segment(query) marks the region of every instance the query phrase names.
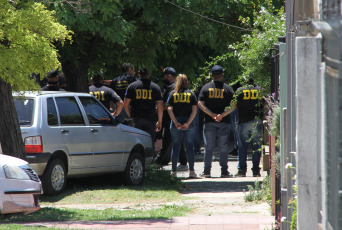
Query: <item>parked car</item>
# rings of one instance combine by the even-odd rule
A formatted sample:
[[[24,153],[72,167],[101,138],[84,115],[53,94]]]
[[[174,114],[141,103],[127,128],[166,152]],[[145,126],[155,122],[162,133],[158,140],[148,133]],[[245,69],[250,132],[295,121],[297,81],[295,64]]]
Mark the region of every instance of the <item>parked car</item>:
[[[117,123],[111,114],[96,98],[89,94],[83,93],[42,91],[43,92],[27,92],[14,95],[14,101],[20,123],[22,135],[24,141],[27,160],[40,177],[43,185],[44,193],[52,195],[62,192],[65,187],[67,177],[75,177],[109,173],[119,173],[118,176],[122,177],[124,182],[129,185],[142,185],[144,178],[145,170],[151,165],[154,150],[151,136],[147,133],[138,129]]]
[[[38,198],[42,191],[42,186],[38,176],[30,166],[28,162],[21,159],[1,154],[0,153],[0,214],[18,213],[18,212],[26,214],[36,211],[40,209],[39,204]]]

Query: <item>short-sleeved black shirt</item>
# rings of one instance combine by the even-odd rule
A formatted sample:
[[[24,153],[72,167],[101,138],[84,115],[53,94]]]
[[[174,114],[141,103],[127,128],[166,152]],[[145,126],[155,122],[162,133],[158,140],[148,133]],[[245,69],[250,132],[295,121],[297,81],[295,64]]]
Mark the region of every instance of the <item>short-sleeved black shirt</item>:
[[[191,114],[193,105],[197,105],[197,99],[195,94],[191,90],[183,88],[177,93],[174,91],[171,92],[168,99],[167,104],[169,106],[173,106],[173,112],[176,118],[177,117],[189,117]]]
[[[250,86],[245,86],[238,88],[235,94],[236,94],[237,98],[237,107],[238,111],[239,123],[245,123],[253,120],[257,118],[262,119],[263,113],[263,100],[261,96],[260,95],[260,89],[258,86],[248,85]]]
[[[93,84],[93,85],[89,87],[89,93],[93,95],[95,97],[109,110],[110,108],[110,101],[112,101],[115,103],[116,103],[122,99],[117,95],[115,91],[110,88],[105,86],[101,84]]]
[[[125,98],[131,99],[131,116],[135,118],[138,117],[143,118],[149,120],[155,120],[156,112],[156,101],[162,101],[162,93],[160,87],[149,79],[140,79],[135,82],[131,83],[128,87],[126,93]]]
[[[231,101],[233,98],[234,93],[231,87],[221,81],[213,81],[204,85],[200,92],[198,101],[203,101],[205,106],[214,113],[219,114],[223,113],[226,107],[230,106]],[[205,113],[205,123],[210,122],[217,122]],[[230,122],[229,115],[223,118],[221,122],[229,123]]]
[[[124,74],[122,75],[117,77],[110,83],[109,87],[113,89],[121,98],[121,99],[125,99],[124,98],[128,85],[137,80],[136,77],[133,76],[129,74]]]
[[[169,97],[171,91],[175,89],[176,85],[176,83],[172,83],[171,85],[167,86],[165,91],[163,95],[163,102],[167,103],[167,101]]]

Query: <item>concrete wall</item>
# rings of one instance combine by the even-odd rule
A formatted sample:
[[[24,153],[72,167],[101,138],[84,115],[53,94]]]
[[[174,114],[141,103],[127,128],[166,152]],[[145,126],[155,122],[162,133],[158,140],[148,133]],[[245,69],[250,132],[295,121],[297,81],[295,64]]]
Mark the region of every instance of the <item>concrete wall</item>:
[[[297,149],[296,153],[297,171],[296,182],[298,190],[297,197],[297,222],[298,230],[313,230],[318,229],[319,216],[318,209],[318,188],[319,184],[317,179],[319,174],[318,171],[320,170],[318,166],[320,149],[320,133],[317,133],[321,126],[321,119],[320,115],[321,107],[321,98],[319,80],[321,75],[320,70],[320,65],[321,39],[310,37],[296,37],[296,50],[295,54],[296,60],[296,114],[297,120],[296,143]]]

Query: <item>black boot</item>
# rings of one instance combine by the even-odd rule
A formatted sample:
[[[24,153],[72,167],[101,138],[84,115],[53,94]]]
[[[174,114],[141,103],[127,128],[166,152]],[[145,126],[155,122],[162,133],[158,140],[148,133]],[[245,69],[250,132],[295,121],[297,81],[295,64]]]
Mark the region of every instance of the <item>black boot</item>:
[[[261,176],[260,172],[260,168],[254,169],[252,168],[253,173],[253,177],[260,177]]]

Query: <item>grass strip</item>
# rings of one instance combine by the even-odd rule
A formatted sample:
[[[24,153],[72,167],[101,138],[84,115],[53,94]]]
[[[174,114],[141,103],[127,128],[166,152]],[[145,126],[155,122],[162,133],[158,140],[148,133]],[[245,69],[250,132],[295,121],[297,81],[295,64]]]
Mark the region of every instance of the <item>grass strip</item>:
[[[10,215],[0,216],[0,223],[21,222],[30,222],[53,221],[104,221],[127,220],[157,219],[168,219],[177,216],[184,216],[186,213],[191,211],[190,207],[185,206],[169,205],[165,205],[160,208],[148,210],[138,210],[134,209],[130,210],[119,210],[110,208],[105,210],[83,209],[50,208],[43,208],[36,212],[26,215],[22,215],[16,214]]]

